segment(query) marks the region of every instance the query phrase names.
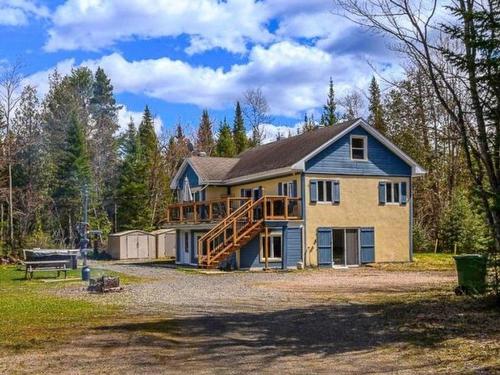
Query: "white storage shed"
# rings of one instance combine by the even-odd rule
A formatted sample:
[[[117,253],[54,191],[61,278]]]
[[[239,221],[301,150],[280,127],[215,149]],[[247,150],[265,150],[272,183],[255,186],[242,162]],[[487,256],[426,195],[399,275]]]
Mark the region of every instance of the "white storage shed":
[[[108,251],[113,259],[152,259],[156,258],[156,240],[155,236],[145,231],[139,230],[128,230],[126,231],[110,234],[108,238]]]
[[[155,236],[156,240],[156,258],[176,258],[176,233],[175,229],[159,229],[150,233]]]

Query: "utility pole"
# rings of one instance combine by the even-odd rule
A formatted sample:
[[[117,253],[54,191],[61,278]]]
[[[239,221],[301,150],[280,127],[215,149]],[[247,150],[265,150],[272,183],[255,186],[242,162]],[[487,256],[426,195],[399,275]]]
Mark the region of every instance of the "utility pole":
[[[83,188],[83,220],[80,226],[81,235],[80,246],[80,251],[83,258],[82,276],[82,280],[87,281],[90,277],[90,268],[88,267],[87,260],[88,236],[87,237],[88,227],[88,196],[89,198],[87,184]]]

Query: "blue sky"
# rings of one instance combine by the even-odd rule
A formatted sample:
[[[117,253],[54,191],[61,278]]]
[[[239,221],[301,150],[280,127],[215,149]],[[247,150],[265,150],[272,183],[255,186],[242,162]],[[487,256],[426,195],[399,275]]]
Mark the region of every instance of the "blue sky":
[[[56,67],[63,74],[78,66],[103,67],[115,86],[117,99],[124,107],[120,114],[122,124],[130,116],[137,119],[147,103],[157,116],[159,125],[169,130],[179,121],[194,130],[203,108],[208,108],[211,115],[217,122],[225,116],[232,121],[235,100],[241,99],[246,89],[260,88],[268,100],[274,121],[273,132],[277,126],[293,126],[300,122],[306,112],[318,116],[326,97],[328,81],[331,75],[339,98],[352,91],[364,92],[373,74],[373,65],[381,75],[393,78],[401,74],[398,58],[385,46],[385,40],[334,14],[333,2],[329,0],[223,0],[62,0],[56,1],[0,0],[0,65],[20,59],[26,64],[27,82],[37,86],[42,95],[47,89],[47,76]]]

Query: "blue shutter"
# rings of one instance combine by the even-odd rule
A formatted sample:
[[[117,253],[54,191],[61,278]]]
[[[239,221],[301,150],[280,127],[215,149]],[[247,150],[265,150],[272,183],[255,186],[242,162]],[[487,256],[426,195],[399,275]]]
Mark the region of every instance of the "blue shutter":
[[[317,233],[317,238],[318,260],[318,265],[332,265],[332,228],[318,228]]]
[[[400,187],[401,191],[401,195],[400,200],[401,198],[401,204],[406,204],[407,202],[407,183],[405,182],[401,182]]]
[[[379,204],[385,204],[386,202],[386,183],[384,182],[379,182],[379,189],[378,187],[379,193]]]
[[[337,180],[336,180],[332,182],[332,203],[340,203],[340,182]]]
[[[375,253],[374,232],[374,228],[361,228],[360,231],[361,258],[361,263],[371,263],[375,262]]]
[[[315,180],[311,180],[310,183],[310,201],[313,202],[317,202],[318,196],[318,192],[317,181]]]
[[[298,196],[297,187],[297,182],[295,179],[292,183],[292,197],[296,197]]]
[[[279,182],[278,185],[278,195],[283,195],[283,187],[281,182]]]

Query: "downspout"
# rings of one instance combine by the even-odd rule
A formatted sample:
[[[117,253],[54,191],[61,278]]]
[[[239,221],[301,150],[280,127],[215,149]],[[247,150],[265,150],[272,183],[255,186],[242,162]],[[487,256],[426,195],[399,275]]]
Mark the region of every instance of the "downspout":
[[[413,188],[412,177],[410,177],[409,180],[409,194],[410,198],[409,203],[410,204],[409,211],[410,218],[409,233],[409,258],[410,262],[413,262],[413,223],[414,225],[413,218]]]
[[[301,198],[302,212],[303,225],[302,238],[302,258],[305,268],[307,265],[307,258],[306,260],[307,252],[307,244],[306,239],[307,231],[306,214],[306,210],[305,187],[305,174],[303,171],[301,174],[301,194],[302,200]]]

